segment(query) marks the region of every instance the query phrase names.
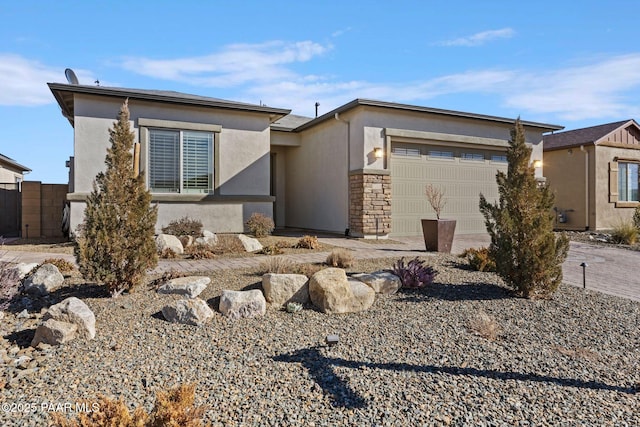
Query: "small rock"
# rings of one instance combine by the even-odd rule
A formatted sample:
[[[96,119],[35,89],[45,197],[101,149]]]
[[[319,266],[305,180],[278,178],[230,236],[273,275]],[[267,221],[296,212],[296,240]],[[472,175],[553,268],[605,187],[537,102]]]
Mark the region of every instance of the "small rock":
[[[71,323],[77,326],[78,335],[83,338],[93,339],[95,336],[95,315],[83,301],[75,297],[69,297],[61,302],[50,307],[46,314],[43,316],[43,320],[53,319],[58,321]]]
[[[189,298],[195,298],[203,291],[204,291],[211,280],[209,277],[197,276],[189,276],[185,277],[175,278],[168,281],[158,288],[157,292],[163,294],[175,294],[187,296]]]
[[[218,239],[217,235],[207,230],[204,230],[202,234],[203,234],[203,236],[196,239],[196,243],[201,244],[212,246],[214,246],[218,243]]]
[[[262,245],[257,239],[249,237],[243,234],[239,234],[238,237],[246,251],[248,252],[252,252],[259,251],[263,249]]]
[[[75,338],[78,329],[77,325],[70,323],[54,320],[56,319],[48,319],[36,328],[35,335],[31,343],[31,346],[35,347],[42,343],[53,345],[57,345],[65,343]]]
[[[15,316],[19,319],[25,319],[30,318],[30,315],[26,309],[24,309],[19,313]]]
[[[339,268],[326,268],[314,274],[311,278],[309,284],[309,288],[310,298],[313,304],[321,311],[325,313],[349,313],[365,310],[371,306],[375,297],[375,293],[373,289],[361,282],[354,279],[350,282],[348,279],[344,270]]]
[[[255,290],[241,291],[223,290],[219,307],[220,312],[227,317],[232,319],[245,318],[264,315],[266,312],[266,301],[264,295],[260,290],[254,289]]]
[[[191,299],[181,299],[176,301],[172,304],[166,306],[162,309],[162,313],[166,320],[173,323],[178,323],[199,326],[206,324],[214,315],[214,313],[205,301],[199,298],[195,298]]]
[[[183,254],[184,250],[183,246],[178,237],[172,235],[166,234],[161,234],[157,236],[155,241],[157,250],[161,252],[166,249],[170,249],[177,254]]]
[[[371,287],[376,293],[383,294],[394,294],[401,288],[402,284],[398,276],[389,272],[381,271],[376,271],[372,273],[365,273],[353,275],[351,277],[364,283]]]

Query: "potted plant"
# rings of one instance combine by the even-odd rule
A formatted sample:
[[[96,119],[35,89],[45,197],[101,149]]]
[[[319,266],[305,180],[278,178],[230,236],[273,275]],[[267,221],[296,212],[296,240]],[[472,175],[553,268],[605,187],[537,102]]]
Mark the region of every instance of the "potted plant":
[[[429,203],[436,215],[436,219],[421,219],[424,240],[427,251],[433,251],[450,253],[451,251],[456,224],[456,220],[450,219],[441,219],[440,215],[446,204],[445,191],[441,188],[436,187],[429,183],[425,188],[425,195]]]

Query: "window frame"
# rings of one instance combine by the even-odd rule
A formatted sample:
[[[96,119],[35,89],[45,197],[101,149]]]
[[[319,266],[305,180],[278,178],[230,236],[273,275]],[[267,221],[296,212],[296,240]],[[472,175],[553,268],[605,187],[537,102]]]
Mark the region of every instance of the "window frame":
[[[617,190],[618,194],[617,201],[624,203],[636,203],[640,202],[640,194],[639,190],[640,186],[640,162],[622,160],[618,160],[617,164],[618,170],[618,188]],[[635,189],[629,185],[633,182],[633,177],[630,181],[630,174],[634,174],[629,166],[634,166],[635,172]],[[635,200],[633,193],[635,191]],[[625,178],[623,183],[623,177]]]

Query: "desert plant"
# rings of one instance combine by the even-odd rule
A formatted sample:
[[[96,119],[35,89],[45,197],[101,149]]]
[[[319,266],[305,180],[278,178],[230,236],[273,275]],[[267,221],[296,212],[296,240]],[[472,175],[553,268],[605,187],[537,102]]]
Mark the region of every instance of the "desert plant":
[[[205,244],[197,243],[190,246],[185,249],[185,254],[196,260],[201,259],[213,259],[216,255],[214,251],[214,248]]]
[[[74,265],[68,261],[62,258],[48,258],[43,261],[42,264],[51,264],[57,267],[60,272],[60,273],[64,274],[69,273],[74,270]]]
[[[489,340],[494,340],[498,337],[500,330],[499,324],[491,317],[483,311],[480,311],[473,317],[469,320],[468,329],[475,334]]]
[[[639,205],[635,208],[633,217],[632,219],[635,226],[639,231],[640,233],[640,205]]]
[[[264,246],[262,250],[258,251],[258,253],[266,255],[279,255],[284,253],[284,252],[281,248],[281,247],[276,244],[272,245]]]
[[[553,210],[554,196],[547,185],[539,185],[534,174],[534,168],[530,163],[532,149],[526,145],[524,127],[518,118],[512,131],[507,152],[508,168],[507,174],[499,170],[496,178],[499,194],[499,202],[489,203],[481,193],[480,198],[480,211],[484,216],[487,230],[491,237],[489,252],[490,258],[495,261],[497,274],[519,295],[529,298],[538,297],[549,297],[557,288],[562,280],[562,264],[568,254],[569,240],[563,232],[558,238],[553,231],[554,221]]]
[[[173,269],[165,272],[160,276],[149,283],[149,287],[152,289],[156,289],[163,284],[173,279],[187,276],[189,274],[184,272]]]
[[[178,255],[173,249],[166,247],[159,253],[159,257],[163,259],[174,259],[178,258]]]
[[[194,407],[194,385],[187,386],[183,385],[166,391],[161,391],[156,394],[156,401],[152,411],[149,415],[143,408],[139,407],[132,414],[123,401],[100,396],[97,402],[86,404],[92,411],[87,413],[80,413],[77,419],[67,419],[62,413],[52,412],[51,416],[55,427],[109,427],[113,426],[130,427],[157,427],[164,426],[187,427],[203,427],[202,419],[206,409],[202,407]]]
[[[261,263],[258,269],[258,274],[261,275],[268,273],[284,274],[293,273],[295,272],[295,264],[287,258],[279,257],[271,257]]]
[[[328,256],[326,260],[326,264],[333,267],[343,268],[347,268],[352,266],[354,262],[354,257],[351,251],[344,249],[340,248],[338,249],[334,249]]]
[[[85,278],[105,284],[113,297],[142,283],[147,270],[157,265],[157,256],[154,238],[154,230],[157,218],[157,207],[151,205],[151,194],[145,187],[145,181],[142,175],[134,176],[133,159],[133,143],[135,135],[130,128],[128,103],[126,100],[120,110],[117,121],[109,131],[111,146],[107,151],[106,160],[106,171],[98,174],[86,204],[84,221],[78,229],[75,253],[80,270]]]
[[[638,236],[638,229],[632,221],[619,220],[613,227],[611,231],[611,238],[613,243],[619,244],[632,245],[636,243]]]
[[[303,263],[301,264],[296,264],[293,272],[296,274],[301,274],[306,276],[310,278],[312,276],[317,272],[323,269],[325,267],[319,264],[307,263]]]
[[[436,218],[440,220],[440,215],[442,211],[446,205],[445,192],[443,188],[433,186],[432,184],[427,184],[425,187],[425,195],[428,202],[436,214]]]
[[[227,234],[218,234],[218,239],[216,244],[212,248],[213,252],[218,255],[232,254],[245,253],[246,251],[242,243],[239,239],[237,235]]]
[[[421,260],[417,257],[405,264],[404,256],[393,265],[393,268],[385,271],[392,273],[399,277],[403,288],[421,288],[432,284],[437,273],[437,272],[433,267],[425,265],[425,261]]]
[[[261,213],[253,213],[247,221],[246,224],[250,232],[256,237],[263,237],[267,236],[271,234],[275,227],[273,220]]]
[[[186,216],[176,220],[170,221],[168,225],[162,228],[162,233],[178,236],[188,236],[201,237],[203,229],[203,225],[201,221],[196,219],[192,219]]]
[[[303,305],[299,303],[293,302],[289,302],[286,307],[286,311],[289,313],[295,313],[300,311],[303,309]]]
[[[319,244],[318,239],[316,236],[305,235],[299,239],[295,246],[297,248],[310,249],[314,249],[318,248]]]
[[[467,249],[463,252],[462,257],[466,258],[471,268],[477,271],[484,272],[496,272],[496,267],[495,262],[491,259],[488,247],[483,247],[479,248],[471,248]]]

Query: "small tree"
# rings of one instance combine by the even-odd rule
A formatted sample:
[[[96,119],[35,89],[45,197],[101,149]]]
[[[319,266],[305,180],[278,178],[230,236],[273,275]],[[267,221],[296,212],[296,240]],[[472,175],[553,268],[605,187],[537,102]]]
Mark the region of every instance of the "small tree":
[[[445,192],[444,189],[436,187],[431,184],[427,184],[425,188],[425,195],[430,205],[436,214],[436,218],[440,220],[440,215],[446,204]]]
[[[117,121],[109,131],[111,146],[107,151],[106,160],[106,172],[97,174],[92,193],[88,196],[84,221],[79,228],[77,238],[76,257],[81,273],[88,279],[104,283],[113,297],[140,284],[144,278],[146,270],[157,265],[157,255],[154,240],[154,231],[157,218],[157,207],[151,207],[151,196],[141,175],[134,177],[132,149],[135,135],[130,129],[128,104],[126,100],[120,110]]]
[[[569,242],[564,233],[557,238],[553,231],[553,215],[551,210],[554,200],[554,196],[547,186],[539,186],[534,176],[534,169],[530,164],[531,148],[526,146],[524,128],[518,118],[512,131],[507,153],[508,171],[506,175],[499,171],[496,178],[499,191],[499,202],[491,204],[480,194],[480,210],[484,216],[487,229],[491,237],[490,256],[495,260],[497,273],[504,281],[520,295],[528,298],[535,297],[549,297],[557,288],[563,279],[561,266],[567,255]]]

